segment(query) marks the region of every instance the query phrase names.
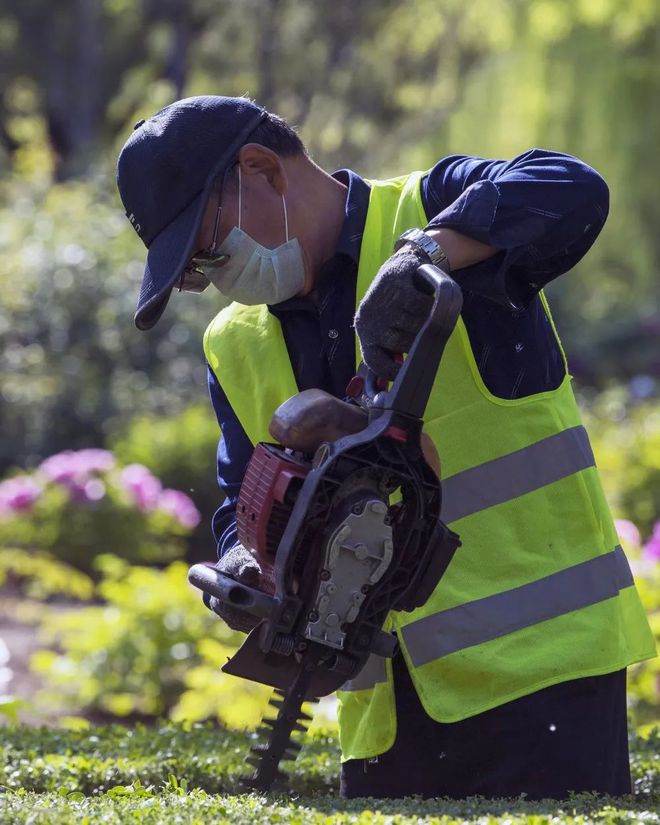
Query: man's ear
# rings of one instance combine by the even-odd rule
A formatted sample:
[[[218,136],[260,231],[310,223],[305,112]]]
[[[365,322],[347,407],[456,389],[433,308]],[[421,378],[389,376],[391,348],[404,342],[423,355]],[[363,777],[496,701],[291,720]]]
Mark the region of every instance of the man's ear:
[[[278,154],[269,148],[257,143],[247,143],[239,150],[238,157],[242,175],[263,175],[272,187],[280,194],[286,191],[288,184],[288,180],[282,159]]]

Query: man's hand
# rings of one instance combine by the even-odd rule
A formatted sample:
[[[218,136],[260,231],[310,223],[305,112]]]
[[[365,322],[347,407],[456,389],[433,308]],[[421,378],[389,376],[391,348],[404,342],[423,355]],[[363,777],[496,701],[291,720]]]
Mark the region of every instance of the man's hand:
[[[413,283],[413,275],[421,264],[428,263],[428,258],[424,253],[413,248],[405,246],[383,263],[360,304],[355,317],[355,327],[359,340],[364,362],[379,377],[393,380],[400,366],[394,361],[394,355],[409,352],[416,335],[430,313],[433,301],[432,296],[417,289]]]
[[[225,553],[215,566],[217,570],[227,576],[247,586],[257,588],[262,570],[252,553],[240,544],[238,544]],[[247,633],[251,631],[259,621],[258,617],[253,617],[221,602],[216,597],[205,594],[204,600],[206,605],[225,621],[231,629]]]

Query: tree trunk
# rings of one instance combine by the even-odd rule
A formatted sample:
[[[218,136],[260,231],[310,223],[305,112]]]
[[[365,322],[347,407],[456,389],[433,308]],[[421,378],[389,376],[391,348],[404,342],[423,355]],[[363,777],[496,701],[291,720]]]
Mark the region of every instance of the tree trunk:
[[[185,86],[187,78],[188,58],[188,53],[190,38],[190,23],[188,6],[183,2],[174,3],[174,12],[171,17],[172,33],[172,40],[170,54],[165,70],[165,75],[175,86],[175,98],[179,99],[185,96]]]
[[[259,103],[268,109],[274,105],[274,100],[277,89],[277,84],[275,74],[275,68],[280,49],[279,27],[281,22],[281,11],[282,5],[281,0],[265,0],[263,12],[259,20],[259,28],[260,36],[257,44],[258,52],[257,56],[258,76],[258,96]]]

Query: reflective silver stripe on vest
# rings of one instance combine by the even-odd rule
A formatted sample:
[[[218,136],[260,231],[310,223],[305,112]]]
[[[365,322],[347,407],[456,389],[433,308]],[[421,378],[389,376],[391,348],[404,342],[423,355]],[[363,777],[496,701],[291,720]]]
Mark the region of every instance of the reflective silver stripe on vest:
[[[633,584],[633,576],[622,548],[618,546],[613,551],[519,587],[436,613],[405,626],[401,633],[413,664],[419,666],[464,649],[487,642],[511,633],[615,597],[620,590]]]
[[[340,690],[345,691],[354,691],[358,690],[371,689],[378,683],[387,682],[386,659],[383,657],[372,654],[367,660],[363,669],[359,672],[355,678],[345,683],[341,686]]]
[[[444,522],[449,523],[526,494],[587,468],[596,465],[586,431],[583,426],[576,426],[553,435],[519,450],[461,472],[442,481],[442,507],[441,516]]]

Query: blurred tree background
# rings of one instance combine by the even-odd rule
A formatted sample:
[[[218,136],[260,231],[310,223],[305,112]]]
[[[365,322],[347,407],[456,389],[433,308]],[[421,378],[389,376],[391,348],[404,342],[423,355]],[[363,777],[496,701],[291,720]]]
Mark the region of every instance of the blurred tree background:
[[[576,154],[601,172],[611,187],[612,209],[606,228],[587,258],[549,290],[574,373],[582,386],[602,389],[607,383],[631,381],[637,393],[651,394],[660,372],[657,268],[660,257],[660,208],[655,177],[660,141],[660,5],[652,0],[631,0],[625,7],[613,0],[396,0],[314,0],[246,0],[240,4],[205,0],[65,0],[56,4],[33,0],[14,5],[2,0],[0,7],[0,287],[0,377],[2,389],[0,468],[34,462],[57,449],[101,444],[139,413],[172,415],[203,396],[205,377],[199,334],[219,306],[219,295],[173,297],[165,318],[152,333],[140,334],[131,325],[145,250],[124,219],[113,181],[115,157],[135,122],[178,97],[207,92],[251,95],[298,126],[315,159],[328,169],[349,166],[366,176],[380,177],[429,166],[446,153],[464,153],[507,158],[536,145]]]
[[[547,289],[578,390],[591,415],[598,454],[616,515],[635,520],[646,539],[658,517],[660,481],[660,316],[657,268],[660,261],[660,204],[656,175],[660,169],[660,6],[657,0],[349,0],[59,0],[0,0],[0,474],[36,467],[46,456],[68,449],[107,447],[124,463],[145,463],[166,484],[188,492],[204,517],[191,536],[198,555],[213,556],[208,521],[219,497],[214,481],[215,418],[207,402],[201,333],[223,300],[213,289],[201,296],[173,294],[167,313],[151,333],[139,333],[131,321],[146,252],[123,215],[114,180],[116,157],[135,122],[181,96],[210,93],[248,95],[296,125],[316,161],[329,170],[346,167],[376,179],[430,166],[443,155],[457,153],[508,158],[537,146],[577,155],[602,173],[611,189],[611,214],[602,235],[582,263]],[[647,693],[652,704],[657,686],[647,669]]]

